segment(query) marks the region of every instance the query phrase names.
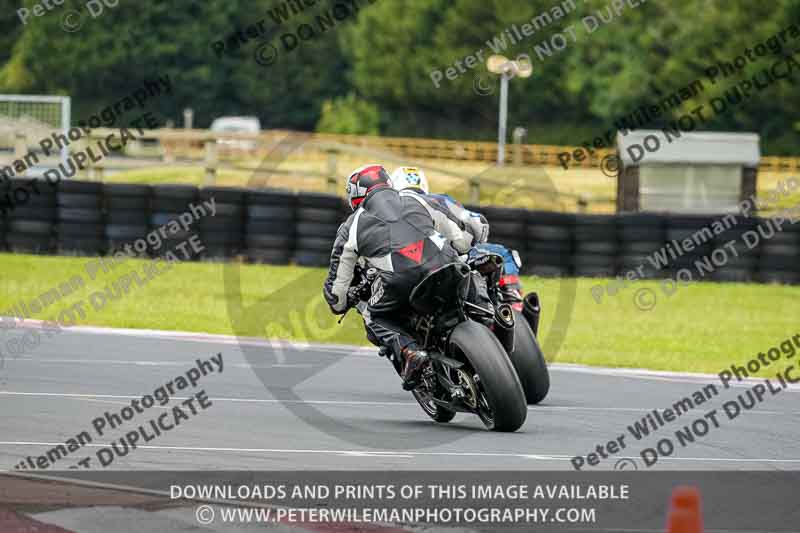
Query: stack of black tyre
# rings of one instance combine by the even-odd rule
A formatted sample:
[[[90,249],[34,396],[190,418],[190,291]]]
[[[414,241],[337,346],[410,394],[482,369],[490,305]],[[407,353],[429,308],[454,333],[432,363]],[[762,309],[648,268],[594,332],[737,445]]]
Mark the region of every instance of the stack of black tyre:
[[[532,211],[527,213],[527,221],[525,233],[527,240],[527,245],[523,260],[523,273],[557,277],[570,275],[572,271],[573,233],[575,225],[575,215],[540,211]]]
[[[150,231],[156,230],[173,221],[177,221],[182,214],[191,212],[191,205],[198,205],[198,188],[190,185],[155,185],[153,189],[149,227]],[[192,255],[188,258],[175,249],[193,237],[200,237],[200,224],[201,220],[194,220],[188,231],[181,228],[176,232],[166,231],[167,239],[163,241],[160,248],[149,247],[150,256],[163,256],[166,252],[172,251],[179,260],[197,259],[200,255],[195,255],[189,243],[181,247]]]
[[[755,230],[758,235],[760,255],[758,259],[757,280],[768,284],[774,282],[795,284],[800,283],[800,223],[794,224],[788,221],[782,224],[780,231],[772,220],[765,219],[759,221],[760,230]]]
[[[109,255],[146,237],[150,233],[195,208],[191,228],[169,234],[159,249],[151,242],[145,247],[127,248],[144,256],[160,256],[171,249],[181,261],[187,259],[176,247],[197,235],[206,251],[191,258],[227,259],[242,255],[250,262],[318,267],[327,265],[338,228],[351,212],[338,196],[316,193],[295,194],[280,190],[249,190],[220,187],[199,188],[186,185],[156,185],[104,184],[74,180],[63,181],[54,187],[44,180],[15,179],[0,181],[0,198],[5,216],[0,211],[0,250],[24,253],[59,253],[69,255]],[[569,214],[494,207],[474,207],[490,220],[490,240],[521,252],[524,273],[546,276],[611,276],[636,271],[635,278],[673,277],[686,268],[694,281],[748,281],[800,283],[800,224],[783,223],[780,230],[772,219],[710,216],[666,215],[639,213],[614,216]],[[208,206],[213,198],[216,214],[212,217]],[[709,272],[701,272],[696,263],[705,263]],[[654,264],[657,255],[661,256],[661,269]],[[720,225],[730,228],[720,233]]]
[[[659,252],[664,246],[666,242],[666,230],[664,217],[656,214],[635,213],[619,215],[616,221],[617,226],[618,254],[618,274],[625,277],[633,270],[632,279],[666,277],[669,273],[669,269],[663,270],[658,268],[652,263],[653,254]]]
[[[6,239],[9,250],[16,253],[32,253],[49,254],[55,250],[55,229],[58,212],[56,203],[57,197],[55,188],[40,180],[26,179],[11,179],[9,186],[14,202],[7,216],[8,231]]]
[[[288,264],[291,260],[295,242],[296,210],[296,196],[290,192],[275,190],[263,190],[259,191],[248,191],[245,196],[245,222],[244,235],[245,253],[248,261],[256,263],[279,264]]]
[[[715,227],[731,226],[726,230],[714,236],[713,247],[717,252],[707,259],[714,271],[705,277],[713,281],[726,282],[745,282],[753,280],[757,271],[759,253],[758,246],[751,248],[747,245],[747,235],[756,229],[757,220],[749,217],[737,216],[716,218],[718,222]]]
[[[150,215],[150,205],[152,194],[152,188],[146,185],[128,184],[105,184],[104,189],[104,199],[106,214],[106,221],[105,234],[109,255],[122,250],[127,245],[131,245],[137,240],[145,237],[149,231]],[[132,251],[138,255],[146,256],[147,252]]]
[[[470,207],[469,209],[483,214],[489,222],[490,226],[489,242],[502,244],[508,248],[519,252],[520,256],[524,257],[527,250],[527,240],[525,236],[526,224],[526,216],[527,212],[523,209],[492,207]]]
[[[575,217],[574,237],[573,270],[574,275],[580,277],[613,277],[617,271],[617,259],[618,249],[617,226],[614,216],[604,215],[590,215],[582,214]]]
[[[684,270],[689,272],[680,274],[680,281],[710,281],[710,275],[699,272],[695,263],[699,261],[703,262],[705,257],[710,256],[714,249],[715,240],[711,225],[717,218],[705,215],[675,215],[667,218],[666,225],[666,259],[669,263],[668,270],[673,276]],[[675,258],[670,252],[674,252]]]
[[[215,260],[235,257],[242,253],[244,244],[243,240],[245,213],[245,190],[237,188],[213,187],[209,187],[199,190],[199,202],[209,215],[203,218],[198,222],[204,247],[203,258]],[[215,207],[215,216],[210,216],[208,204],[213,200]]]
[[[329,264],[331,252],[336,236],[338,228],[345,219],[346,209],[343,200],[337,196],[318,193],[307,193],[299,196],[297,200],[297,224],[296,247],[293,258],[296,263],[301,266],[314,267],[325,266]]]
[[[3,179],[0,179],[0,251],[7,251],[7,245],[6,238],[7,232],[7,212],[11,209],[9,192],[9,182]]]
[[[57,185],[57,200],[58,212],[56,234],[59,253],[63,255],[79,255],[92,256],[103,255],[106,251],[107,245],[105,237],[105,230],[106,226],[103,208],[103,183],[74,180],[64,180]]]

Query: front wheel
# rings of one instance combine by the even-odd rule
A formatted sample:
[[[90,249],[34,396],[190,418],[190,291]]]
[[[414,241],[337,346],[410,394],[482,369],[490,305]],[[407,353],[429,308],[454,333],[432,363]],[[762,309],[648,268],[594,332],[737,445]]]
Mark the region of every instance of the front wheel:
[[[550,386],[549,373],[545,359],[537,340],[524,316],[520,313],[515,312],[515,348],[510,357],[524,390],[528,405],[538,404],[547,396]]]
[[[503,347],[491,331],[483,325],[469,320],[458,325],[450,336],[449,345],[452,356],[468,363],[474,373],[472,377],[475,383],[477,394],[477,413],[488,429],[503,432],[514,432],[524,424],[527,414],[527,407],[521,383]]]

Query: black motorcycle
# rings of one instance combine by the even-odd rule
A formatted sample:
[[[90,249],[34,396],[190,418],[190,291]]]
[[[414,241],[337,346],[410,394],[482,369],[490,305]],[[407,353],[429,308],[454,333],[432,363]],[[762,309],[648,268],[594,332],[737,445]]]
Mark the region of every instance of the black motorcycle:
[[[511,286],[504,282],[503,259],[499,254],[474,250],[470,255],[470,264],[484,276],[491,301],[496,306],[508,303],[514,311],[515,326],[514,331],[514,345],[508,353],[523,387],[528,405],[539,404],[548,394],[550,387],[549,371],[542,351],[538,342],[538,329],[541,306],[537,292],[531,292],[522,297],[519,282]],[[521,268],[521,260],[515,255],[516,268]]]
[[[428,274],[410,293],[409,302],[413,312],[410,322],[413,334],[419,346],[428,352],[432,363],[425,368],[420,384],[412,393],[424,411],[435,421],[444,423],[451,421],[457,412],[477,414],[489,430],[511,432],[520,428],[527,417],[526,395],[509,354],[514,352],[515,316],[510,304],[493,305],[481,288],[487,274],[496,268],[502,268],[502,257],[492,256],[478,261],[448,264]],[[379,273],[374,269],[358,272],[360,279],[351,289],[351,300],[360,302],[355,306],[361,313],[365,309],[371,285]],[[386,354],[400,376],[404,366],[399,349]]]

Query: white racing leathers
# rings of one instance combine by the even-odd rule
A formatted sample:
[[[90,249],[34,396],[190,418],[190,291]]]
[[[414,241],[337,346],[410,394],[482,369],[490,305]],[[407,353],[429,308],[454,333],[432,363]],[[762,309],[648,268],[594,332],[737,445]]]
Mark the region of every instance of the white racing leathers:
[[[443,194],[429,194],[427,197],[446,210],[449,214],[463,225],[464,229],[470,233],[473,237],[473,246],[486,243],[489,235],[489,224],[486,218],[479,213],[467,210],[466,208],[450,196]]]

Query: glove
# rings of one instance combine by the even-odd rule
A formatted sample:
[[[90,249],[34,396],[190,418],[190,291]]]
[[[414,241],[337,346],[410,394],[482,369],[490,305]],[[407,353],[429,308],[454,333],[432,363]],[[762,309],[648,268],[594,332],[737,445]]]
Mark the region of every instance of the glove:
[[[361,301],[361,297],[362,289],[360,286],[353,286],[348,290],[347,295],[347,307],[350,308],[356,307],[357,304]]]
[[[490,227],[488,221],[484,215],[480,215],[478,221],[479,235],[477,235],[478,242],[482,244],[488,241]]]
[[[489,230],[489,224],[487,219],[483,215],[476,213],[472,213],[466,223],[468,232],[473,235],[473,246],[474,246],[488,242]]]

